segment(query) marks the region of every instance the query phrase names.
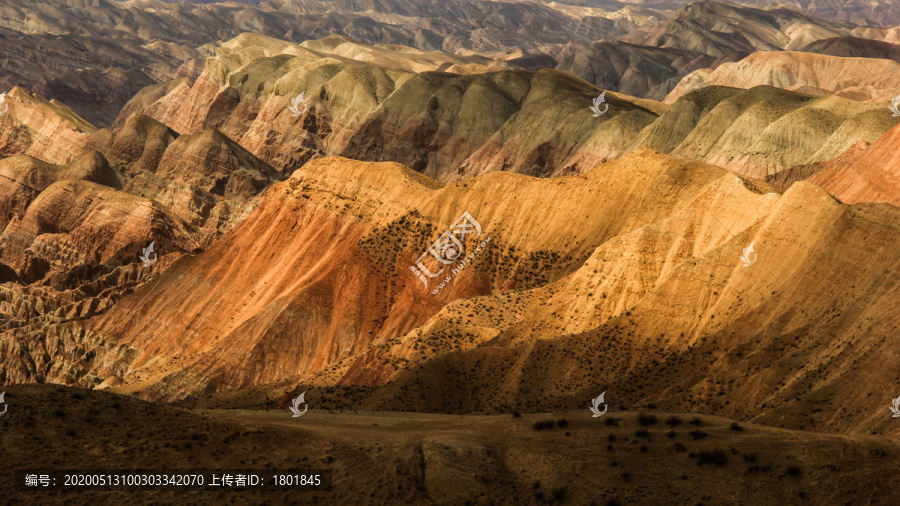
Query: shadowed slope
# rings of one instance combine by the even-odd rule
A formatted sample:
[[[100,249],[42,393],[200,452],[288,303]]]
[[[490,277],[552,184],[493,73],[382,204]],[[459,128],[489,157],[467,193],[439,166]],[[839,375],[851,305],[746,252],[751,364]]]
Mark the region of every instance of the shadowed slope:
[[[588,45],[573,40],[558,53],[559,63],[556,68],[577,76],[604,89],[614,90],[625,94],[662,101],[672,89],[687,75],[700,69],[713,69],[723,62],[738,60],[746,56],[747,52],[729,51],[718,58],[701,52],[671,47],[656,47],[635,45],[624,42],[595,42]]]
[[[803,52],[850,58],[868,58],[892,60],[900,63],[900,48],[897,44],[851,36],[845,36],[820,40],[812,43],[801,49]]]
[[[762,9],[711,0],[700,0],[683,6],[661,26],[648,34],[637,33],[621,38],[626,41],[643,45],[696,51],[718,57],[730,51],[744,52],[786,50],[796,50],[816,40],[851,34],[851,26],[824,20],[788,7],[778,6]]]

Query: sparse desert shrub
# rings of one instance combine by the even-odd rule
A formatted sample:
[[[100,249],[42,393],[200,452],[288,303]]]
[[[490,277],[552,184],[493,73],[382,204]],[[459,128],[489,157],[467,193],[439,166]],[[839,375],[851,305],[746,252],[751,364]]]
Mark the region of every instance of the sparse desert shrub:
[[[568,424],[567,420],[563,419],[560,419],[556,421],[556,426],[561,429],[567,428]]]
[[[676,437],[677,435],[677,433],[673,430],[671,430],[667,432],[666,436],[671,439]]]
[[[671,427],[674,427],[681,424],[682,420],[678,417],[674,415],[672,415],[665,420],[665,424]]]
[[[638,421],[639,425],[644,426],[649,426],[657,423],[658,421],[657,417],[651,414],[641,413],[638,416]]]
[[[698,430],[693,430],[689,432],[689,434],[694,440],[699,440],[704,438],[708,435],[706,432]]]
[[[618,419],[610,417],[604,420],[604,423],[606,427],[618,426],[619,419]]]
[[[786,468],[786,472],[789,476],[796,477],[801,475],[802,471],[800,467],[795,465],[791,465]]]
[[[674,451],[677,453],[682,453],[686,451],[686,447],[680,443],[675,443],[673,446]]]
[[[695,416],[690,420],[690,424],[697,426],[703,426],[703,421],[701,417]]]
[[[554,500],[560,502],[565,502],[568,498],[568,492],[566,488],[563,487],[553,488],[551,494]]]
[[[622,506],[622,503],[617,500],[613,498],[609,499],[608,499],[605,506]]]
[[[515,411],[512,413],[512,417],[515,418],[519,418],[521,417],[521,413],[517,411]]]
[[[726,465],[728,460],[727,454],[723,451],[719,450],[715,450],[711,451],[700,451],[696,456],[698,465],[710,464],[718,467],[722,467]]]
[[[731,423],[730,428],[733,431],[739,432],[744,430],[742,426],[736,421]]]
[[[615,434],[608,434],[608,441],[611,442],[615,442],[616,440],[617,439]]]
[[[754,453],[750,454],[743,455],[743,459],[745,462],[752,463],[756,462],[758,456]]]
[[[641,428],[635,431],[635,437],[641,437],[647,438],[651,437],[649,431],[645,428]]]
[[[631,475],[627,472],[623,472],[621,476],[622,480],[626,483],[630,482]]]

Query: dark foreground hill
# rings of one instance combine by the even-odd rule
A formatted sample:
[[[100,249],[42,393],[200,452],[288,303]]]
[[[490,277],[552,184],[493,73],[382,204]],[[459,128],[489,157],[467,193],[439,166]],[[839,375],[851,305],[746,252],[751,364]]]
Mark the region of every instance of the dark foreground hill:
[[[305,416],[294,418],[284,411],[240,410],[195,411],[144,402],[127,396],[46,385],[6,386],[8,411],[0,420],[0,440],[5,454],[0,486],[10,504],[173,504],[281,504],[858,504],[888,500],[894,491],[896,469],[900,463],[900,444],[895,437],[872,435],[849,437],[790,431],[734,423],[724,418],[687,414],[611,412],[593,419],[587,409],[577,412],[521,416],[457,416],[402,413],[324,412],[312,406]],[[20,492],[13,487],[13,469],[272,469],[332,469],[334,481],[331,492],[261,491],[180,492],[143,490],[132,492]]]

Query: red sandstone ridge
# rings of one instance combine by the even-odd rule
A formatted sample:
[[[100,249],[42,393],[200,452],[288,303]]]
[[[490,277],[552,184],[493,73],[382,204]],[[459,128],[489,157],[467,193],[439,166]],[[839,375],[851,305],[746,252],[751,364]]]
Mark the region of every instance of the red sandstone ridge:
[[[449,301],[549,283],[570,272],[599,245],[615,235],[675,213],[696,189],[707,183],[716,170],[701,164],[681,163],[644,151],[583,176],[546,180],[504,173],[487,174],[471,182],[442,187],[398,164],[357,162],[339,158],[315,160],[294,173],[288,181],[273,186],[257,209],[233,231],[202,254],[179,262],[89,325],[96,332],[143,351],[124,381],[151,387],[144,395],[169,399],[208,388],[219,390],[306,376],[423,324]],[[490,248],[479,255],[451,286],[433,296],[410,271],[411,264],[464,212],[470,212],[491,239]]]
[[[180,260],[100,316],[85,322],[89,337],[125,347],[129,359],[102,359],[98,364],[117,364],[123,384],[115,389],[157,399],[173,399],[246,387],[318,385],[317,398],[324,402],[331,387],[368,387],[358,406],[365,409],[494,411],[576,409],[591,391],[609,388],[627,405],[649,402],[797,427],[809,422],[794,409],[794,402],[818,403],[837,410],[836,402],[870,416],[816,420],[836,430],[861,430],[879,415],[877,394],[893,383],[887,374],[862,381],[878,361],[890,369],[900,366],[888,351],[897,345],[893,309],[898,287],[883,282],[896,274],[900,215],[893,206],[851,206],[838,202],[815,185],[799,182],[781,196],[767,185],[706,164],[682,161],[650,150],[640,150],[581,176],[541,179],[499,172],[442,187],[399,165],[328,158],[313,161],[273,187],[247,219],[204,253]],[[425,290],[408,267],[465,209],[475,217],[492,243],[435,297]],[[751,242],[756,246],[751,265],[743,265],[742,252]],[[834,366],[844,374],[822,378],[819,370]],[[852,396],[862,383],[872,395]]]
[[[873,203],[888,203],[900,207],[900,124],[887,132],[868,147],[857,151],[852,155],[817,164],[817,172],[808,178],[809,182],[816,184],[832,194],[843,202],[852,203],[868,202]]]
[[[68,162],[80,155],[88,136],[97,129],[58,101],[47,101],[38,95],[32,94],[20,87],[16,87],[4,97],[9,109],[0,118],[0,154],[7,156],[15,154],[26,154],[47,162],[59,164]]]

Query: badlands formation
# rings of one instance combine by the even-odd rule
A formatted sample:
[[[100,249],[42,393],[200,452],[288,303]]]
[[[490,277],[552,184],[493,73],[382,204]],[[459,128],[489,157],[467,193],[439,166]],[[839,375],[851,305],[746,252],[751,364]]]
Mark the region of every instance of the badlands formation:
[[[243,108],[247,84],[211,60],[206,73],[237,84],[206,95],[213,81],[183,87],[181,122],[169,127],[137,112],[117,130],[94,130],[60,106],[41,102],[23,90],[12,93],[10,147],[39,154],[44,127],[60,132],[71,152],[48,151],[66,163],[52,165],[23,153],[3,160],[13,204],[6,212],[2,262],[8,277],[5,304],[22,317],[5,323],[3,375],[9,382],[48,381],[134,393],[155,400],[199,399],[234,389],[312,387],[336,407],[348,402],[375,409],[481,412],[575,409],[597,388],[616,392],[621,407],[645,404],[707,412],[794,428],[820,427],[843,432],[862,431],[875,420],[890,378],[862,381],[859,376],[884,360],[896,328],[888,309],[899,295],[894,284],[899,220],[894,206],[841,203],[813,184],[797,181],[785,191],[699,161],[687,161],[643,147],[577,175],[544,179],[498,170],[443,183],[395,162],[363,162],[316,152],[295,170],[252,154],[253,138],[227,135],[241,120],[260,125],[253,113],[278,115],[265,80],[253,86],[267,102],[257,111]],[[609,94],[613,117],[632,115],[649,121],[637,141],[677,153],[711,140],[726,146],[741,141],[736,127],[710,136],[714,115],[743,111],[758,122],[762,111],[775,117],[823,111],[870,128],[876,140],[892,122],[873,105],[851,109],[841,97],[815,99],[787,91],[761,87],[745,91],[714,87],[690,93],[669,107]],[[450,285],[434,296],[408,268],[465,211],[492,241]],[[283,118],[327,132],[366,132],[346,123],[368,116],[343,103],[339,65],[328,83],[309,91],[332,90],[298,118]],[[591,86],[555,72],[502,71],[441,79],[472,79],[458,101],[474,86],[524,84],[523,93],[540,93],[540,80],[567,84],[586,110]],[[842,416],[827,418],[796,406],[844,402],[861,382],[874,395],[858,396]],[[394,71],[379,106],[377,92],[368,104],[382,118],[394,83],[431,77]],[[399,117],[440,118],[441,109],[405,110],[417,104],[407,99],[397,103]],[[134,259],[151,239],[156,241],[161,260],[148,269]],[[382,66],[352,64],[344,71],[364,76],[391,76]],[[444,119],[452,135],[472,125],[455,112]],[[760,259],[747,268],[740,262],[742,250],[752,242]],[[827,131],[811,154],[847,140]],[[500,127],[527,134],[519,119],[501,115]],[[167,110],[165,96],[143,107],[162,118]],[[418,86],[422,105],[445,97]],[[382,129],[367,142],[378,144],[388,134]]]
[[[214,127],[286,176],[314,157],[335,155],[366,161],[396,161],[441,182],[456,181],[496,170],[545,177],[587,172],[599,162],[616,159],[640,147],[649,147],[682,158],[702,160],[751,177],[763,178],[798,165],[833,159],[858,141],[872,142],[899,122],[880,104],[863,104],[839,97],[817,98],[764,85],[745,90],[712,86],[686,95],[669,105],[608,91],[604,96],[609,108],[599,119],[588,108],[602,90],[560,71],[504,69],[479,74],[411,73],[380,52],[331,39],[343,53],[365,54],[364,62],[324,55],[312,44],[296,45],[259,36],[244,35],[225,44],[193,86],[184,81],[166,92],[137,95],[116,122],[123,125],[131,115],[145,114],[183,134]],[[309,108],[298,117],[289,111],[291,101],[302,92]]]
[[[0,433],[7,468],[331,469],[335,486],[331,492],[242,490],[240,502],[424,504],[858,504],[891,501],[900,452],[900,426],[888,410],[900,384],[897,311],[900,282],[900,19],[888,1],[684,1],[265,0],[260,2],[0,0],[0,389]],[[17,504],[120,503],[127,492],[67,491],[15,496],[12,473],[0,473],[2,497]],[[222,495],[160,488],[139,491],[143,502],[222,504]],[[302,393],[308,405],[301,419],[286,411]],[[585,408],[604,396],[602,420]]]
[[[466,413],[534,412],[578,409],[603,390],[617,409],[689,410],[792,429],[852,433],[897,431],[883,415],[885,399],[898,382],[895,372],[898,228],[898,123],[856,57],[796,52],[816,41],[848,37],[890,38],[890,30],[862,32],[785,8],[760,9],[699,1],[645,30],[631,30],[628,40],[577,45],[551,34],[572,68],[592,69],[594,58],[614,69],[593,76],[659,99],[674,88],[665,102],[598,87],[561,69],[520,69],[514,57],[440,52],[452,37],[416,48],[333,35],[300,43],[247,32],[211,46],[205,63],[139,90],[108,122],[95,124],[59,100],[48,100],[32,88],[14,87],[4,96],[8,111],[0,117],[0,314],[0,380],[6,384],[44,382],[130,393],[149,400],[221,405],[232,396],[260,402],[263,393],[283,401],[304,390],[323,407]],[[411,267],[463,215],[478,223],[480,233],[465,242],[466,268],[424,284]],[[575,16],[579,6],[515,4],[550,16]],[[865,68],[894,73],[896,60],[868,58]],[[454,41],[463,49],[488,45],[488,38]],[[158,5],[185,14],[206,7]],[[434,4],[432,9],[470,9],[469,4]],[[584,29],[611,28],[597,18]],[[845,84],[834,77],[843,70],[853,74]],[[141,263],[153,243],[153,262]],[[672,66],[671,76],[652,70]],[[680,73],[694,72],[675,87]]]

